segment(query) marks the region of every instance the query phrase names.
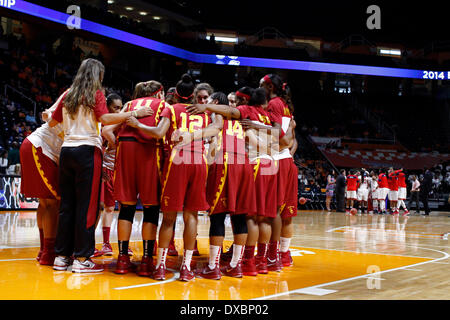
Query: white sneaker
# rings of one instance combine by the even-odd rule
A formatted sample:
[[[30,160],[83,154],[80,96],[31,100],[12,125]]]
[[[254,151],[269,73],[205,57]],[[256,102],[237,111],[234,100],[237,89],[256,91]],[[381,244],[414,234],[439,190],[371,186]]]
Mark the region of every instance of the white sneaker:
[[[92,273],[101,272],[105,269],[102,266],[97,264],[93,262],[89,259],[87,259],[83,262],[80,261],[76,259],[73,261],[72,272],[79,273]]]
[[[70,257],[57,256],[54,260],[53,267],[54,270],[62,271],[67,270],[67,269],[72,263]]]

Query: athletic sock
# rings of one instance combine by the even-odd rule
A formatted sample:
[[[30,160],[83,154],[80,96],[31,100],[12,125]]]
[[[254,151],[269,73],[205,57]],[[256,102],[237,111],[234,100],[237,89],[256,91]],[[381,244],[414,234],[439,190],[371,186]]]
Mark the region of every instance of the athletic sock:
[[[44,232],[42,228],[39,228],[40,244],[40,250],[41,252],[44,248]]]
[[[103,242],[105,243],[109,243],[110,231],[111,228],[109,227],[102,227],[103,237]]]
[[[268,245],[267,254],[268,258],[269,258],[272,260],[276,260],[278,255],[279,249],[279,241],[270,241]]]
[[[50,252],[54,252],[55,238],[44,238],[43,249],[45,251]]]
[[[184,250],[183,262],[182,262],[181,266],[185,265],[186,267],[189,271],[191,270],[191,266],[190,266],[192,258],[192,257],[194,250]]]
[[[158,252],[157,263],[155,269],[158,269],[159,266],[162,265],[165,267],[166,260],[168,249],[169,248],[158,248]]]
[[[289,250],[290,242],[291,242],[291,238],[280,237],[280,252],[287,252]]]
[[[143,240],[143,256],[151,257],[153,255],[153,251],[155,243],[155,240]]]
[[[267,257],[267,253],[268,245],[267,243],[258,243],[257,257],[263,257],[261,258]]]
[[[215,268],[219,263],[220,256],[221,250],[222,249],[221,246],[210,245],[209,247],[210,249],[209,259],[209,263],[208,265],[211,270],[215,269]]]
[[[128,255],[129,241],[124,241],[118,240],[119,254],[124,254]]]
[[[245,246],[233,244],[233,253],[232,258],[230,262],[230,266],[234,269],[237,265],[242,259],[244,253],[245,247]]]
[[[246,259],[250,259],[254,257],[255,247],[256,246],[249,246],[245,245],[244,254],[244,258]]]

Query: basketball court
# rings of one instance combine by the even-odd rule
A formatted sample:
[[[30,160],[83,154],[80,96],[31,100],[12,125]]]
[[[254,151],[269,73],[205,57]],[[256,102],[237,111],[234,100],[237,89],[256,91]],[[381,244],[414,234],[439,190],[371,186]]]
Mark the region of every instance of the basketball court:
[[[223,276],[221,280],[196,279],[187,283],[177,280],[182,256],[168,258],[167,266],[170,272],[165,281],[158,281],[131,273],[119,276],[113,272],[117,257],[117,211],[113,217],[111,240],[115,254],[111,257],[99,257],[92,260],[105,266],[105,271],[99,274],[75,274],[70,271],[55,271],[49,266],[41,266],[35,259],[39,249],[39,235],[36,223],[36,213],[32,211],[10,212],[0,212],[0,299],[6,300],[229,300],[360,300],[449,299],[450,276],[449,241],[450,223],[446,212],[434,213],[428,217],[413,215],[408,217],[385,215],[372,215],[348,216],[343,213],[320,211],[299,211],[294,220],[294,236],[290,246],[295,265],[280,271],[254,277],[245,276],[240,279]],[[208,241],[209,219],[206,215],[199,216],[198,245],[201,257],[194,257],[194,263],[199,267],[208,261]],[[142,213],[138,212],[135,218],[130,246],[134,252],[133,261],[138,263],[142,254],[142,243],[140,236]],[[177,250],[182,253],[182,241],[183,223],[179,215],[177,222],[175,238]],[[232,243],[231,225],[227,219],[225,249]],[[102,237],[100,228],[96,228],[97,249],[101,248]]]

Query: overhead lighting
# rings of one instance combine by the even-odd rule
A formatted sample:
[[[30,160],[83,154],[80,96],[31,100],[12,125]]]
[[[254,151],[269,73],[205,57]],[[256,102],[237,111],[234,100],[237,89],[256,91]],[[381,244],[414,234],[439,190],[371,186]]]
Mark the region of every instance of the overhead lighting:
[[[153,16],[153,20],[160,20],[163,19],[159,16]]]
[[[114,0],[108,0],[107,3],[110,4],[114,4]]]
[[[215,41],[220,42],[237,43],[238,39],[234,37],[229,37],[215,36]],[[206,39],[209,40],[210,40],[210,36],[206,36]]]
[[[142,11],[138,13],[141,14],[139,15],[145,16],[149,13]]]
[[[397,49],[379,49],[379,53],[382,55],[387,55],[400,56],[401,54],[401,50]]]
[[[129,6],[125,7],[125,8],[127,11],[131,11],[135,9],[132,7],[127,7]]]

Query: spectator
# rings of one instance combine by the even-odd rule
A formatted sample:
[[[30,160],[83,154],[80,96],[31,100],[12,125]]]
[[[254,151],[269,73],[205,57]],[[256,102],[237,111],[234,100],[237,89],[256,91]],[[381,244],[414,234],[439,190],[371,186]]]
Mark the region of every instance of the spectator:
[[[17,142],[15,140],[12,144],[10,149],[8,153],[8,162],[9,166],[18,164],[19,162],[20,164],[20,159],[19,146]]]
[[[8,152],[5,150],[3,150],[0,155],[0,174],[6,174],[6,170],[8,166]]]
[[[337,204],[337,212],[345,212],[345,198],[346,178],[346,172],[343,168],[340,173],[340,174],[336,180],[336,188],[335,188]]]
[[[37,124],[35,116],[33,115],[33,111],[29,111],[28,115],[26,115],[25,119],[27,122]]]
[[[420,194],[420,183],[417,178],[417,176],[413,175],[412,178],[413,183],[412,184],[410,195],[410,199],[408,205],[408,206],[411,210],[411,205],[414,200],[416,203],[416,213],[420,213],[419,192]]]

